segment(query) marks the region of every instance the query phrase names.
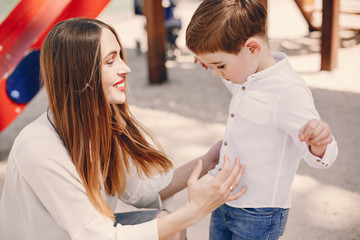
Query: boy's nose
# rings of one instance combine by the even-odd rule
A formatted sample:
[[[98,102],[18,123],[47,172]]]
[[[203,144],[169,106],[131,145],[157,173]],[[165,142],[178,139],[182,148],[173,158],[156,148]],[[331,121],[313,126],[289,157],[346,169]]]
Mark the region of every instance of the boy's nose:
[[[222,72],[218,69],[214,69],[213,71],[213,75],[217,77],[218,77],[222,76]]]

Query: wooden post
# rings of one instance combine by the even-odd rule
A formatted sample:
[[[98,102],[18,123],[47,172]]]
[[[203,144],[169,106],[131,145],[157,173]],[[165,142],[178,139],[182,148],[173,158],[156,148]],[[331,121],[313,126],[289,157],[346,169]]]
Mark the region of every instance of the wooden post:
[[[162,6],[162,1],[156,0],[144,0],[144,13],[146,17],[147,40],[148,44],[148,62],[149,78],[150,84],[156,84],[164,82],[168,79],[167,78],[165,63],[165,48],[166,40],[164,20],[164,10]]]
[[[314,25],[313,15],[314,9],[314,0],[295,0],[295,2],[297,5],[300,11],[308,24],[308,27],[310,32],[318,30],[322,27]]]
[[[339,4],[340,0],[323,0],[323,7],[322,26],[321,49],[321,70],[325,70],[330,71],[337,67],[337,53],[339,45]]]

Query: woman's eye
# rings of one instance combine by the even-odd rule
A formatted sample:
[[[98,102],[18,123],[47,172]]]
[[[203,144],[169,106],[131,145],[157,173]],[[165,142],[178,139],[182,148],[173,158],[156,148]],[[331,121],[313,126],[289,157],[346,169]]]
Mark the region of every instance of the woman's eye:
[[[106,62],[106,64],[111,66],[115,61],[116,60],[113,60]]]
[[[222,69],[226,66],[224,65],[221,65],[216,67],[219,69]]]

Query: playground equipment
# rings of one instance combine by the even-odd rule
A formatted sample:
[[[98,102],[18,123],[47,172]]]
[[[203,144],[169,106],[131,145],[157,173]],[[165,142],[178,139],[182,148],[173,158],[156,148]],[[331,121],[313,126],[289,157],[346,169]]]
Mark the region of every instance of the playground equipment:
[[[358,27],[352,28],[354,27],[339,26],[339,14],[348,15],[360,15],[360,11],[358,7],[355,9],[342,9],[340,5],[340,0],[318,0],[318,2],[322,3],[322,7],[318,8],[314,5],[315,0],[294,0],[299,9],[307,23],[310,31],[314,31],[319,30],[322,32],[321,37],[321,49],[320,53],[321,57],[321,70],[331,71],[337,67],[337,52],[340,44],[339,31],[340,29],[344,29],[351,30],[357,32],[360,30]],[[317,23],[314,18],[314,13],[320,13],[322,17],[320,23]],[[354,6],[359,6],[358,0],[347,0],[350,2],[352,1]],[[258,0],[266,7],[269,0]],[[343,3],[346,1],[344,0],[341,2]]]
[[[340,15],[360,15],[360,11],[358,7],[354,9],[348,9],[342,7],[339,0],[322,0],[322,7],[319,8],[315,7],[314,0],[294,0],[300,10],[309,27],[309,31],[314,31],[319,30],[322,32],[321,39],[321,49],[320,53],[321,57],[321,70],[326,70],[330,71],[337,67],[337,54],[340,43],[339,30],[349,30],[353,31],[358,32],[360,29],[352,27],[340,25],[339,21]],[[314,13],[321,13],[322,18],[320,23],[317,23],[314,18]],[[355,4],[354,0],[352,6],[358,5],[359,3]],[[342,3],[347,3],[343,1]]]
[[[176,41],[178,37],[178,34],[181,29],[182,23],[180,18],[175,17],[174,12],[177,2],[176,0],[161,0],[161,4],[164,11],[164,21],[166,37],[166,58],[174,60],[176,57],[175,52],[178,48]],[[134,11],[136,15],[144,15],[144,0],[134,0]],[[141,52],[140,46],[140,42],[137,42],[137,52]],[[146,29],[146,26],[143,28]]]
[[[331,3],[329,1],[323,3],[323,7],[316,6],[314,0],[294,0],[296,4],[301,12],[309,27],[309,31],[323,30],[322,29],[322,24],[321,22],[317,22],[314,17],[314,14],[318,13],[322,13],[324,7],[328,7]],[[351,4],[349,8],[344,8],[340,6],[340,2],[339,0],[337,4],[338,10],[338,14],[351,15],[360,15],[360,12],[359,7],[356,9],[351,9]],[[355,31],[359,31],[359,29],[351,26],[340,26],[341,29]]]
[[[39,54],[42,42],[52,27],[57,23],[68,18],[75,17],[79,17],[96,18],[111,0],[98,0],[94,1],[78,0],[21,0],[13,10],[0,25],[0,132],[8,126],[25,108],[28,102],[34,97],[41,87],[39,76]]]
[[[39,50],[44,39],[49,30],[58,22],[71,17],[81,17],[96,18],[111,0],[104,0],[88,1],[82,0],[22,0],[0,25],[0,132],[8,126],[25,108],[27,103],[34,97],[41,87],[39,80]],[[340,0],[322,0],[323,4],[322,9],[315,9],[313,0],[294,0],[302,13],[309,26],[309,31],[322,30],[321,47],[321,69],[330,71],[336,67],[337,55],[337,50],[339,46],[338,25],[339,14],[345,14],[360,15],[359,11],[340,10]],[[181,22],[177,21],[177,25],[169,25],[161,27],[165,19],[174,19],[172,15],[168,15],[169,12],[163,11],[162,1],[156,0],[146,0],[146,14],[148,45],[152,47],[148,49],[149,79],[151,83],[161,83],[166,81],[165,54],[166,33],[170,43],[174,46],[177,35],[176,30],[181,29]],[[313,14],[322,11],[322,24],[317,24],[313,18]],[[266,7],[269,0],[260,0]],[[172,12],[174,6],[169,5]],[[168,23],[174,24],[174,20]],[[350,29],[358,31],[360,29]],[[170,0],[162,0],[171,2]]]

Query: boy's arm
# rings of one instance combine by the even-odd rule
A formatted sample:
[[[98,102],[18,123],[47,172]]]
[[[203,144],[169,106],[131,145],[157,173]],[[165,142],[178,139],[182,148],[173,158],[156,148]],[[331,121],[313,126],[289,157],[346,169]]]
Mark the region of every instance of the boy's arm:
[[[296,145],[297,145],[301,148],[303,152],[302,156],[305,162],[310,166],[316,168],[327,168],[331,166],[336,159],[338,153],[337,144],[331,132],[329,125],[325,122],[320,120],[320,117],[315,107],[311,92],[305,85],[299,84],[290,84],[282,93],[279,99],[277,116],[276,116],[279,127],[289,134]],[[314,139],[315,134],[318,137]],[[314,133],[314,129],[316,129],[316,133]],[[320,141],[320,145],[316,144]],[[311,138],[308,137],[314,134]]]
[[[303,158],[308,165],[315,168],[322,169],[329,168],[335,161],[337,157],[338,153],[338,149],[337,144],[334,138],[333,139],[330,143],[326,145],[326,149],[322,158],[319,157],[313,154],[312,153],[309,146],[309,150],[304,152]]]
[[[300,129],[299,133],[299,137],[300,141],[305,142],[309,147],[310,152],[314,155],[320,158],[324,156],[327,145],[331,143],[333,139],[332,131],[329,125],[325,122],[319,119],[313,119],[308,122]]]
[[[300,129],[299,134],[299,138],[301,142],[305,142],[311,154],[306,154],[308,155],[307,159],[313,159],[309,165],[318,168],[326,168],[332,165],[336,158],[338,152],[337,145],[333,136],[332,131],[329,125],[325,122],[319,119],[313,119],[308,122]]]

